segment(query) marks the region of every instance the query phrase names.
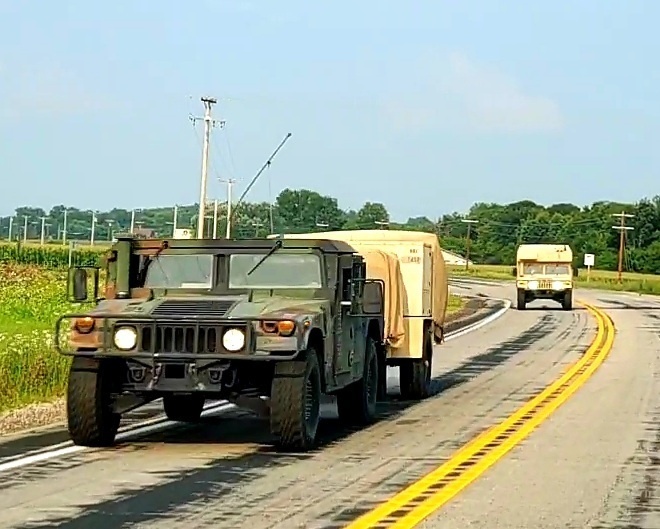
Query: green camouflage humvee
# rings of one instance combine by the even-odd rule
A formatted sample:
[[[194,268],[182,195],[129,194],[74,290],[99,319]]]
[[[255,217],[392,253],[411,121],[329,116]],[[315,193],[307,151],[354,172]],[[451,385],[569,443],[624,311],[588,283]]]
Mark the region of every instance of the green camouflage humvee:
[[[89,312],[63,315],[57,322],[56,336],[59,352],[73,356],[67,391],[68,429],[75,444],[90,446],[113,445],[122,414],[161,397],[168,419],[193,423],[200,419],[206,400],[225,400],[256,411],[266,402],[271,431],[283,448],[305,450],[315,444],[322,394],[336,394],[340,419],[365,425],[374,419],[377,396],[385,393],[385,369],[383,329],[384,282],[367,278],[364,259],[344,242],[324,240],[288,240],[138,239],[120,235],[105,258],[106,282],[104,298],[98,298],[100,268],[72,267],[69,272],[69,291],[72,301],[97,303]],[[70,333],[65,346],[59,338],[63,322],[69,322]]]

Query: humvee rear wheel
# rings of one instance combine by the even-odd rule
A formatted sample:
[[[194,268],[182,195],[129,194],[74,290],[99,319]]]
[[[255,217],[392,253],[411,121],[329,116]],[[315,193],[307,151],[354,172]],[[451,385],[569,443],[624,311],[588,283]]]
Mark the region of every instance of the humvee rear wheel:
[[[199,395],[175,395],[165,395],[163,398],[163,405],[165,413],[168,419],[172,421],[185,422],[195,422],[199,421],[206,399]]]
[[[69,433],[74,444],[91,447],[108,447],[114,444],[120,421],[121,415],[112,411],[112,379],[113,373],[112,366],[109,361],[89,358],[75,357],[70,368],[67,391],[67,420]]]
[[[308,450],[314,446],[320,418],[321,384],[321,376],[317,352],[311,348],[304,352],[304,360],[280,362],[276,364],[271,388],[270,413],[271,432],[277,439],[278,446],[283,449],[302,451]]]
[[[351,384],[337,393],[337,403],[339,419],[349,424],[362,425],[370,423],[375,419],[378,388],[379,384],[379,363],[376,345],[372,338],[367,338],[364,369],[363,377],[358,381]]]
[[[420,359],[409,360],[400,366],[400,376],[401,398],[408,400],[420,400],[428,397],[431,393],[432,355],[433,357],[431,333],[425,333],[424,348],[424,356]]]
[[[521,289],[520,288],[517,292],[517,310],[525,310],[526,306],[526,295],[525,290]]]

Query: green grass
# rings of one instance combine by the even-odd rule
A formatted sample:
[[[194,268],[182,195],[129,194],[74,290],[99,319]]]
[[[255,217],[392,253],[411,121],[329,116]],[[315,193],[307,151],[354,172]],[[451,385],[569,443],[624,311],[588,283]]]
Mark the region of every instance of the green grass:
[[[587,269],[580,269],[577,279],[577,286],[584,288],[604,289],[618,291],[626,291],[647,294],[660,295],[660,275],[641,274],[625,272],[622,276],[622,284],[617,283],[617,272],[598,270],[591,270],[589,281],[587,281]],[[448,266],[450,276],[469,277],[498,280],[515,280],[511,272],[513,267],[504,265],[471,265],[467,271],[462,267]]]
[[[450,293],[448,300],[447,315],[453,314],[459,311],[464,307],[466,303],[465,299],[459,296]]]
[[[62,271],[52,271],[32,266],[0,263],[0,349],[0,412],[34,402],[47,401],[63,394],[70,360],[58,354],[53,348],[54,324],[59,315],[75,308],[66,301],[66,273]]]

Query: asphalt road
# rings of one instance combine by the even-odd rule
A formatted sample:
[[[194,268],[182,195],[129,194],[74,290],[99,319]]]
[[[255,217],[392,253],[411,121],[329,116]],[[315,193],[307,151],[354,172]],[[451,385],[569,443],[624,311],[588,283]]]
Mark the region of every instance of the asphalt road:
[[[113,450],[84,450],[0,473],[0,527],[125,528],[340,528],[448,460],[456,450],[486,429],[504,419],[561,374],[584,353],[596,332],[596,321],[580,306],[570,313],[558,310],[558,305],[536,302],[524,313],[512,309],[490,324],[436,348],[434,366],[436,397],[412,406],[394,401],[380,406],[381,421],[362,432],[337,431],[333,406],[326,406],[322,446],[313,453],[301,455],[275,453],[270,447],[265,423],[232,410],[207,419],[202,426],[175,428],[122,444]],[[660,367],[660,303],[652,298],[581,290],[577,296],[611,315],[618,333],[609,358],[580,390],[523,442],[419,527],[438,528],[660,528],[659,469],[660,463],[660,393],[657,380]],[[466,293],[512,298],[512,287],[464,284]]]

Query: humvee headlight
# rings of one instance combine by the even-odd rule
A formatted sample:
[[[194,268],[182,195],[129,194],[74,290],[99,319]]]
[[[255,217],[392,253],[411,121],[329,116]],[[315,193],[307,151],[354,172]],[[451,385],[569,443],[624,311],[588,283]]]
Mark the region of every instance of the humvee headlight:
[[[562,281],[553,281],[552,286],[553,289],[556,290],[562,290],[564,287],[564,285]]]
[[[228,329],[224,334],[222,340],[223,347],[228,351],[234,352],[238,351],[244,347],[245,343],[245,335],[243,331],[239,329]]]
[[[290,336],[294,333],[295,329],[295,322],[290,320],[283,320],[278,322],[278,331],[280,335],[286,337]]]
[[[538,281],[534,280],[532,280],[528,282],[528,287],[533,290],[534,290],[538,289],[539,284]]]
[[[120,327],[115,331],[114,338],[114,344],[118,349],[127,351],[135,347],[137,340],[137,333],[135,329],[131,327]]]

